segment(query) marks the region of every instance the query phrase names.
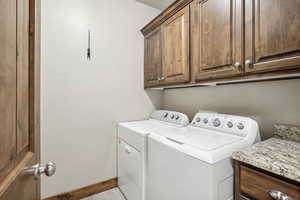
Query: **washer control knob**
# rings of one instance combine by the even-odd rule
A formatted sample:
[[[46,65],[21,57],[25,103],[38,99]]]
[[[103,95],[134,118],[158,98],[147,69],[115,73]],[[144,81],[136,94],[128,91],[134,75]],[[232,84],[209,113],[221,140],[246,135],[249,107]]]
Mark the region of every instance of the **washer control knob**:
[[[198,124],[201,120],[201,118],[199,117],[198,118],[197,116],[196,121]]]
[[[207,124],[208,123],[208,119],[206,118],[203,120],[204,124]]]
[[[221,124],[221,122],[218,118],[214,120],[213,123],[213,124],[215,127],[219,127]]]
[[[233,124],[230,120],[227,124],[228,129],[229,128],[232,128],[233,126]]]
[[[179,120],[181,118],[177,115],[176,114],[175,120]]]
[[[237,126],[239,130],[243,130],[245,127],[243,123],[241,121],[240,124],[239,122]]]
[[[169,117],[172,119],[176,118],[175,117],[175,115],[173,114]]]
[[[162,117],[167,118],[168,114],[167,112],[162,115],[164,116]]]

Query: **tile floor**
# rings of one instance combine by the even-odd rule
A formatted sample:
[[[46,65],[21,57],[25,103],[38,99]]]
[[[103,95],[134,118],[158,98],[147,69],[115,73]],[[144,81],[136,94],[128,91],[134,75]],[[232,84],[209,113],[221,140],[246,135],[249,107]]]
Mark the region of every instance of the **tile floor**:
[[[99,194],[82,199],[80,200],[125,200],[125,199],[121,193],[118,188],[114,188],[116,189],[109,190]]]

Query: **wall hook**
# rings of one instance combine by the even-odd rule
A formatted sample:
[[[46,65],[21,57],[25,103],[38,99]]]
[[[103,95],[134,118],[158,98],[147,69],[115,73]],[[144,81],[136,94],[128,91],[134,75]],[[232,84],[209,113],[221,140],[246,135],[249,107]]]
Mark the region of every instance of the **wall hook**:
[[[91,58],[91,32],[92,31],[88,30],[88,42],[87,55],[87,59],[90,60]]]

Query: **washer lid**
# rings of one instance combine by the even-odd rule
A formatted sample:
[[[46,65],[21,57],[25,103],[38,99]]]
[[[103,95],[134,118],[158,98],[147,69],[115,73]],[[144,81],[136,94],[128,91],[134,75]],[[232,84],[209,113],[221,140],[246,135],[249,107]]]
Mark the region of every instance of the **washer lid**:
[[[166,138],[174,142],[177,142],[181,144],[189,145],[195,148],[199,149],[203,151],[212,151],[216,149],[220,148],[238,141],[242,140],[242,138],[240,137],[227,134],[220,132],[205,129],[193,128],[192,127],[188,129],[190,130],[180,134],[171,134],[167,137]]]
[[[224,159],[230,158],[233,152],[238,151],[253,144],[255,138],[244,138],[239,136],[229,135],[225,133],[215,131],[196,128],[193,130],[186,127],[186,131],[178,132],[171,134],[164,135],[156,133],[157,132],[152,133],[148,136],[150,140],[150,144],[152,140],[156,141],[161,144],[170,147],[170,148],[202,161],[211,164],[213,164]]]

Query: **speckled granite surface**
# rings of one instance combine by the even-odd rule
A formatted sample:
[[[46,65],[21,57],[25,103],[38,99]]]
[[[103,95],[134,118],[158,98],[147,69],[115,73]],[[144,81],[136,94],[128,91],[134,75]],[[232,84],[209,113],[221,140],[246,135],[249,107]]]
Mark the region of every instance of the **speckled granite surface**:
[[[236,160],[241,161],[273,173],[290,179],[295,181],[300,182],[300,143],[298,142],[276,138],[272,138],[265,141],[256,144],[239,152],[234,153],[232,157]]]
[[[300,127],[286,125],[282,125],[278,124],[274,126],[275,130],[274,136],[277,138],[278,138],[300,142]]]

